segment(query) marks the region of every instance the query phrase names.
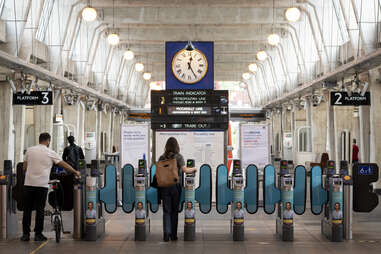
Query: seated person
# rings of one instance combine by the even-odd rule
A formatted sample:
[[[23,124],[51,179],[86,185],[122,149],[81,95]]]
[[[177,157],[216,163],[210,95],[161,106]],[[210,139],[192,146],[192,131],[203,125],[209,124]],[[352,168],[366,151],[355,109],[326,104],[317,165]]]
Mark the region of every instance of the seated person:
[[[236,201],[236,209],[234,211],[234,216],[235,222],[236,224],[240,224],[243,223],[244,215],[244,211],[242,209],[242,204],[239,200],[237,203]],[[238,219],[237,221],[235,220]]]
[[[283,214],[283,219],[286,220],[293,220],[293,214],[294,214],[292,210],[291,209],[291,204],[290,202],[286,202],[285,208]]]
[[[96,219],[96,211],[97,210],[93,209],[93,202],[88,202],[88,208],[86,212],[86,218],[89,219]]]
[[[190,201],[188,201],[187,204],[187,209],[185,211],[185,218],[188,219],[194,218],[195,214],[195,212],[193,208],[193,203]]]
[[[137,210],[135,211],[136,223],[141,224],[139,223],[144,223],[144,219],[146,218],[146,213],[143,208],[143,204],[142,202],[138,202],[137,205]]]
[[[332,213],[332,219],[335,220],[342,220],[343,214],[342,216],[342,212],[340,208],[340,203],[336,202],[338,203],[335,203],[333,212]]]

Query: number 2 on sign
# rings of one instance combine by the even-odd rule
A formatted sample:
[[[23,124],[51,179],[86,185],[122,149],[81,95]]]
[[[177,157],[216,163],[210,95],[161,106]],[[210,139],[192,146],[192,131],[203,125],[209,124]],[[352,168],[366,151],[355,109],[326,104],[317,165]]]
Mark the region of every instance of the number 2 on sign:
[[[42,92],[43,97],[42,104],[48,104],[49,102],[48,94],[50,93],[46,92]]]
[[[342,104],[341,100],[342,98],[342,94],[340,93],[335,93],[335,97],[337,98],[335,102],[336,105],[341,105]]]

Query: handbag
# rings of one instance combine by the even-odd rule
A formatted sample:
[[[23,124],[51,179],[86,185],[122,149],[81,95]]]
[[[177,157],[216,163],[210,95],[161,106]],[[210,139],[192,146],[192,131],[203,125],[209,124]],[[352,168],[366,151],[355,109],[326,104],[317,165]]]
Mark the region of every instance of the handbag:
[[[170,187],[178,183],[179,183],[179,177],[176,158],[172,158],[174,159],[162,160],[157,162],[156,165],[156,172],[155,176],[157,181],[157,186],[160,187]]]

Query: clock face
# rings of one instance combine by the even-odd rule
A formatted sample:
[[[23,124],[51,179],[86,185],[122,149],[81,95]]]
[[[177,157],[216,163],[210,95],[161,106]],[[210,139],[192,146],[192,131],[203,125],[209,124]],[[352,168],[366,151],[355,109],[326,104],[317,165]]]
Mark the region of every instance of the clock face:
[[[180,81],[187,84],[193,84],[200,81],[206,74],[208,66],[207,60],[204,54],[200,51],[196,49],[190,51],[183,49],[178,51],[173,58],[172,63],[172,71],[175,77]]]

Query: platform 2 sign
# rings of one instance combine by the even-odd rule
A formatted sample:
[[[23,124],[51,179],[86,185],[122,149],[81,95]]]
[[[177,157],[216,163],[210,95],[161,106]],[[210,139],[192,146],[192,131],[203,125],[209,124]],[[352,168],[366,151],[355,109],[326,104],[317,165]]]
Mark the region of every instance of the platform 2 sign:
[[[362,95],[358,93],[353,93],[350,97],[347,92],[341,91],[334,91],[336,92],[331,92],[331,96],[330,103],[331,101],[331,106],[358,106],[371,105],[370,94],[370,92],[366,92],[363,97]]]
[[[167,90],[163,91],[151,91],[151,129],[216,129],[223,130],[228,128],[229,118],[229,112],[228,91],[218,90]]]
[[[33,91],[29,93],[14,93],[13,96],[13,105],[53,105],[53,92],[51,91]]]

